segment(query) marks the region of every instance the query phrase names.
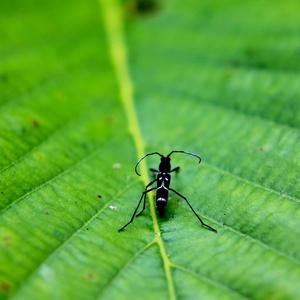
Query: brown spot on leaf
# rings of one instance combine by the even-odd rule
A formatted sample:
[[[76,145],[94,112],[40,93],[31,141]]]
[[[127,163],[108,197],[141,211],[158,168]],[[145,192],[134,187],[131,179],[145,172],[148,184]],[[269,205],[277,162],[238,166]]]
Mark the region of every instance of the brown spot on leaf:
[[[39,127],[39,122],[37,120],[33,119],[32,122],[33,126],[37,128]]]
[[[105,120],[106,124],[108,125],[112,125],[113,123],[113,118],[111,117],[107,117]]]
[[[10,247],[12,243],[12,237],[10,236],[4,236],[3,238],[4,244],[6,247]]]
[[[4,282],[1,282],[1,289],[6,292],[9,292],[11,287],[8,283]]]

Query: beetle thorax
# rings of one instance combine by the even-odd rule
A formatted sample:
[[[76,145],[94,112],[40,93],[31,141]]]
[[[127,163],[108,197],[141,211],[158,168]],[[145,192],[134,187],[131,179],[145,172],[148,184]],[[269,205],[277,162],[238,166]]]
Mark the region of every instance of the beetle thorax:
[[[163,173],[169,173],[171,169],[170,158],[168,157],[162,157],[161,160],[159,167],[159,171]]]

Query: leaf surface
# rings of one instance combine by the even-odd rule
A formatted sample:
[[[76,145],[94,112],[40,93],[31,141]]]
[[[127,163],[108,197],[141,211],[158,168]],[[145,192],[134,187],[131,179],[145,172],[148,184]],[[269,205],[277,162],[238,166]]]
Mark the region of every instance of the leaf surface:
[[[1,3],[0,92],[0,299],[295,299],[300,298],[300,239],[299,112],[299,24],[297,0],[273,1],[271,10],[267,1],[236,2],[232,1],[108,1],[30,1],[26,3],[15,0]],[[135,162],[145,154],[158,151],[166,156],[171,150],[183,150],[199,154],[202,159],[200,166],[195,158],[176,153],[172,154],[172,167],[180,166],[180,172],[172,177],[171,187],[184,195],[206,224],[218,230],[217,234],[203,228],[184,200],[171,192],[165,218],[159,219],[155,212],[154,194],[149,195],[145,212],[121,233],[116,231],[129,221],[145,186],[152,180],[146,169],[158,167],[160,157],[150,156],[139,165],[140,178],[134,172]]]

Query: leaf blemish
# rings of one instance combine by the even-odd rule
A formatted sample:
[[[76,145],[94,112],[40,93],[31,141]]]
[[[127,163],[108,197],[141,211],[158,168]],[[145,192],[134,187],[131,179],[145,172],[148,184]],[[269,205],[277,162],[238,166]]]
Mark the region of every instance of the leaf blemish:
[[[113,210],[117,210],[117,207],[112,205],[110,205],[109,208]]]
[[[102,196],[100,195],[96,196],[99,198],[102,198]]]
[[[9,284],[5,282],[1,282],[1,289],[6,292],[9,292],[10,290],[10,285]]]
[[[264,148],[262,146],[259,150],[260,152],[264,151]]]
[[[131,0],[133,1],[129,1],[128,10],[129,14],[133,16],[134,15],[144,15],[148,14],[155,13],[160,7],[157,0]]]
[[[54,270],[50,267],[44,264],[39,268],[39,273],[42,278],[47,281],[53,281],[55,279],[56,275]]]
[[[6,247],[10,247],[12,243],[12,237],[10,236],[4,236],[3,238],[4,244]]]
[[[106,124],[110,126],[111,124],[112,126],[113,120],[111,117],[107,117],[105,121],[106,121]]]
[[[120,169],[121,168],[121,164],[119,163],[115,163],[113,166],[114,169]]]
[[[33,119],[32,122],[33,126],[36,128],[40,127],[39,126],[39,122],[37,120]]]

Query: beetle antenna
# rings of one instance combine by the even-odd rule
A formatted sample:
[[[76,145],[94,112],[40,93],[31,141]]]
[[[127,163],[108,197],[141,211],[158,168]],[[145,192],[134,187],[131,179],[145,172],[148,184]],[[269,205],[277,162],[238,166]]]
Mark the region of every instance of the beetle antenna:
[[[196,157],[199,158],[199,164],[201,162],[201,158],[197,155],[196,154],[184,151],[179,151],[173,150],[175,151],[171,151],[171,153],[166,157],[170,157],[172,153],[176,152],[179,153],[183,153],[191,155]]]
[[[140,159],[136,164],[135,169],[136,174],[140,176],[141,176],[137,171],[137,167],[138,165],[145,157],[156,154],[162,156],[160,157],[164,157],[164,156],[157,152],[155,152],[147,154]]]

